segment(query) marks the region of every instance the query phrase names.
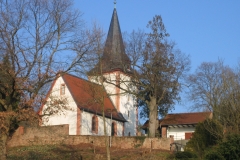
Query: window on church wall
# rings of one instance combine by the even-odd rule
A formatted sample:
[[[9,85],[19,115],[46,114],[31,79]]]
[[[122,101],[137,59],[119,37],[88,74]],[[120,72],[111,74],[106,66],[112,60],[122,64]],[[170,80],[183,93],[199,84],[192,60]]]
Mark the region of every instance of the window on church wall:
[[[60,89],[60,95],[65,95],[65,84],[61,84]]]
[[[99,81],[100,83],[104,83],[106,81],[106,77],[101,76],[100,78],[99,76]]]
[[[120,87],[120,75],[118,73],[116,76],[116,85],[119,89]]]
[[[92,118],[92,132],[96,134],[98,133],[98,117],[94,115]]]
[[[117,134],[117,126],[116,122],[112,122],[111,132],[111,136],[116,136]]]
[[[120,80],[117,80],[116,83],[116,87],[120,88]]]

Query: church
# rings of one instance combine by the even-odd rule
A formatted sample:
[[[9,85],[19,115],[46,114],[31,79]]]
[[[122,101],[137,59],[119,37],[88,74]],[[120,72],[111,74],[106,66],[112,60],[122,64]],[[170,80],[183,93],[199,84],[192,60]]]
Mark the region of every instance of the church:
[[[129,58],[125,51],[116,8],[114,7],[109,29],[102,56],[96,66],[87,73],[88,80],[83,79],[67,73],[60,73],[56,79],[52,84],[50,89],[46,97],[46,102],[41,107],[39,114],[42,115],[41,126],[46,126],[68,124],[69,126],[69,135],[104,135],[104,133],[109,136],[136,136],[138,124],[138,115],[137,100],[135,96],[124,91],[131,85],[129,85],[133,71],[131,68],[131,63]],[[105,130],[104,132],[104,122],[105,120]]]

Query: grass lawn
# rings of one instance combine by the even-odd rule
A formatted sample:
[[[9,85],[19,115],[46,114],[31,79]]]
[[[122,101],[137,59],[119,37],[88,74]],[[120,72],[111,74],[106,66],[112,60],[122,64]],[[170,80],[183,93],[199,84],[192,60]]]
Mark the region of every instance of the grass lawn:
[[[94,148],[91,144],[80,144],[78,145],[73,146],[67,145],[53,145],[37,146],[21,147],[17,147],[9,148],[8,151],[8,160],[95,160],[100,159],[98,160],[106,159],[106,151],[105,147],[98,147]],[[126,149],[112,148],[110,149],[111,153],[111,160],[164,160],[171,156],[172,153],[170,151],[160,150],[152,150],[150,153],[150,150],[138,148],[132,149]]]

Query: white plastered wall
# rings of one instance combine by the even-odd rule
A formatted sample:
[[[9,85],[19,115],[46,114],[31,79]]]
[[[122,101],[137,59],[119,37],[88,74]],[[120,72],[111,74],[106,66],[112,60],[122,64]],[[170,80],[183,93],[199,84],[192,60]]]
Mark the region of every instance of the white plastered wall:
[[[92,132],[92,116],[93,118],[94,114],[88,112],[82,111],[81,118],[81,135],[104,135],[104,128],[103,117],[97,115],[98,119],[98,132],[97,134]],[[122,136],[123,124],[123,122],[119,122],[114,120],[112,120],[113,123],[114,121],[117,125],[117,136]],[[109,118],[105,118],[106,123],[106,127],[107,135],[110,136],[111,134],[111,126],[112,126],[111,119]]]
[[[62,77],[59,77],[56,81],[49,96],[47,100],[47,104],[43,106],[42,113],[43,114],[48,114],[48,112],[46,112],[47,107],[52,107],[51,111],[57,109],[57,113],[50,113],[50,115],[43,116],[42,121],[42,126],[57,125],[65,124],[69,124],[69,135],[76,135],[77,131],[77,106],[72,97],[68,89],[65,84],[65,94],[63,95],[60,94],[60,88],[62,84],[64,84]],[[67,103],[65,103],[67,107],[66,109],[59,109],[53,105],[47,106],[52,99],[67,99]]]
[[[195,131],[195,127],[186,127],[184,128],[168,128],[167,131],[167,137],[171,137],[169,136],[172,135],[174,136],[174,140],[184,140],[185,138],[185,133],[191,133]]]
[[[120,90],[120,111],[123,115],[124,117],[128,122],[125,123],[125,127],[124,134],[126,136],[130,135],[132,136],[136,136],[137,130],[137,113],[136,96],[133,95],[125,92],[126,91]],[[130,77],[123,74],[120,74],[120,78],[122,82],[120,85],[121,85],[121,88],[123,88],[127,90],[129,89],[128,86],[129,88],[128,84],[130,83]]]
[[[119,110],[128,122],[125,122],[124,131],[124,135],[127,136],[128,136],[130,132],[131,137],[132,136],[136,136],[137,130],[137,125],[138,121],[137,116],[138,112],[137,111],[136,98],[134,95],[130,94],[125,91],[121,89],[120,90],[119,109]],[[130,76],[128,76],[118,71],[115,72],[104,74],[104,76],[107,80],[108,81],[103,83],[105,88],[109,95],[115,107],[117,108],[117,103],[116,105],[117,100],[116,89],[116,80],[119,73],[120,79],[120,84],[121,88],[128,90],[129,85],[131,78],[130,80]],[[91,76],[93,77],[89,77],[90,81],[100,84],[97,81],[98,78],[95,76]],[[109,82],[113,83],[115,84],[110,84]]]

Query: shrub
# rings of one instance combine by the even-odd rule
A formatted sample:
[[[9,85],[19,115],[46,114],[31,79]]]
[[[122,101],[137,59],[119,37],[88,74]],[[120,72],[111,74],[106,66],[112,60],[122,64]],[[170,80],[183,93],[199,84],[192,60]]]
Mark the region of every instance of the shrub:
[[[240,135],[228,135],[226,138],[226,140],[220,143],[219,143],[217,147],[213,148],[205,155],[205,159],[208,160],[235,160],[240,159]]]
[[[203,122],[198,124],[196,127],[195,131],[193,134],[193,136],[187,144],[186,148],[193,151],[199,155],[199,157],[202,157],[204,155],[205,149],[215,145],[221,140],[221,137],[219,136],[213,135],[210,129],[213,130],[217,131],[220,133],[222,132],[222,128],[220,126],[216,121],[208,119]]]
[[[204,159],[207,160],[225,160],[225,159],[217,150],[213,150],[213,149],[207,152],[209,153],[206,154]]]
[[[184,159],[193,158],[197,158],[197,155],[192,152],[188,151],[183,151],[185,152],[176,152],[175,154],[175,158],[178,159]]]
[[[225,141],[221,143],[220,143],[219,147],[219,151],[224,158],[228,160],[236,159],[240,159],[240,135],[229,135],[226,137],[226,141]]]

